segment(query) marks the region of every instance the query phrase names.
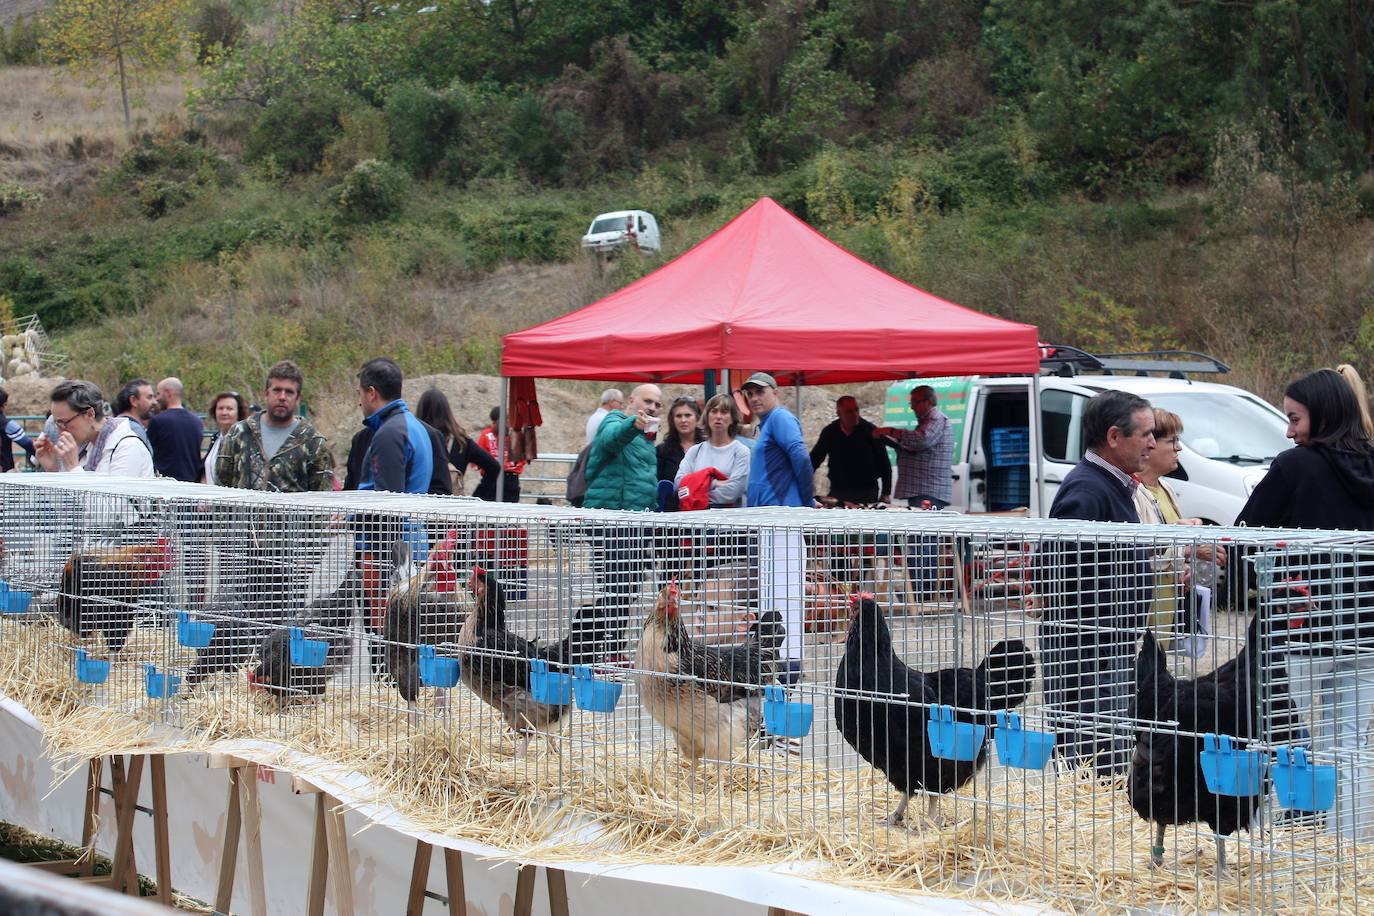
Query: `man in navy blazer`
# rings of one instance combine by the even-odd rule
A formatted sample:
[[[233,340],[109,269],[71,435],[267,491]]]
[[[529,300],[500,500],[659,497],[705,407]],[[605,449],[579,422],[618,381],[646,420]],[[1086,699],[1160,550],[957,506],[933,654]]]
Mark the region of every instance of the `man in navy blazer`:
[[[1037,591],[1044,616],[1039,630],[1047,705],[1058,734],[1057,749],[1071,765],[1091,764],[1103,777],[1123,773],[1128,766],[1132,732],[1126,720],[1133,681],[1134,644],[1144,623],[1150,595],[1150,571],[1145,550],[1124,532],[1081,541],[1053,541],[1042,546],[1037,558]],[[1078,465],[1065,477],[1049,512],[1052,518],[1100,522],[1139,523],[1133,500],[1138,475],[1155,447],[1153,408],[1144,398],[1112,389],[1094,396],[1082,417],[1086,450]]]

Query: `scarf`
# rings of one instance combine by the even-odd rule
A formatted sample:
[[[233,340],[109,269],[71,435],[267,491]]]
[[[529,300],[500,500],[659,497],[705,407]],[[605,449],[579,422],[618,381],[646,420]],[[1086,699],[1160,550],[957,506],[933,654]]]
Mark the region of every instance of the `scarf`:
[[[122,419],[117,417],[109,417],[104,420],[100,431],[94,443],[89,447],[84,469],[88,472],[93,472],[97,470],[106,445],[109,439],[117,430]]]

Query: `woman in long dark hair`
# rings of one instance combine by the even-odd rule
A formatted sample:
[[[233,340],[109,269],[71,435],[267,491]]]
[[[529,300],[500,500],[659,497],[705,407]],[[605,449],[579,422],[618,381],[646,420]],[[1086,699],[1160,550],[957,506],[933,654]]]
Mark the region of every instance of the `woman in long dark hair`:
[[[464,492],[463,476],[469,464],[475,464],[485,473],[496,473],[500,470],[497,461],[468,436],[454,415],[447,397],[438,388],[430,388],[422,394],[417,404],[415,413],[417,418],[438,430],[444,441],[448,460],[456,472],[454,493],[459,496]]]
[[[701,407],[696,398],[689,396],[679,396],[671,404],[668,411],[668,422],[657,447],[657,466],[658,480],[674,481],[679,467],[688,449],[705,439],[705,434],[700,427]],[[675,494],[665,508],[676,511],[677,503]]]
[[[1286,390],[1282,405],[1289,421],[1287,434],[1298,447],[1278,454],[1240,513],[1237,522],[1252,526],[1374,530],[1374,445],[1364,428],[1360,408],[1351,385],[1334,369],[1318,369],[1292,382]]]
[[[1357,550],[1315,548],[1276,552],[1267,587],[1261,587],[1261,612],[1284,617],[1275,628],[1287,640],[1281,658],[1287,670],[1277,666],[1278,654],[1265,662],[1276,683],[1287,682],[1287,690],[1300,713],[1313,724],[1312,749],[1318,755],[1334,754],[1339,768],[1337,810],[1326,817],[1327,830],[1349,838],[1374,839],[1374,808],[1370,804],[1374,781],[1359,757],[1364,751],[1374,687],[1374,565]],[[1337,371],[1321,368],[1294,381],[1286,388],[1283,407],[1289,421],[1287,434],[1298,446],[1277,455],[1237,520],[1252,526],[1374,530],[1374,448],[1352,385]]]

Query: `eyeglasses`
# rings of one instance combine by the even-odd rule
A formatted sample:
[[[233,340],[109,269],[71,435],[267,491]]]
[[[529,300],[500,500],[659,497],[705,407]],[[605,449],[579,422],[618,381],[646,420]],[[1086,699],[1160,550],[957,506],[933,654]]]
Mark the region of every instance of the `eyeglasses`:
[[[1183,444],[1180,437],[1176,436],[1171,437],[1159,440],[1162,443],[1166,445],[1171,445],[1176,450],[1182,450]]]
[[[61,419],[52,414],[51,418],[54,424],[59,430],[66,431],[70,423],[87,413],[92,411],[94,408],[86,408],[86,409],[75,413],[71,418]]]
[[[671,407],[674,408],[681,406],[690,406],[700,412],[700,407],[697,399],[691,396],[679,396],[673,400]]]

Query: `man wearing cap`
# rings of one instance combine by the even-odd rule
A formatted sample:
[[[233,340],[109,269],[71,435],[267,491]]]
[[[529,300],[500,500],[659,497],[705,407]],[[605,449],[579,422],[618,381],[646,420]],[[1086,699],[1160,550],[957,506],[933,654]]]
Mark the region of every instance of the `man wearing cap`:
[[[758,422],[758,434],[752,457],[747,501],[750,507],[769,506],[814,507],[813,468],[797,417],[780,404],[775,378],[760,371],[749,377],[742,389]],[[805,550],[799,529],[765,529],[760,532],[760,594],[762,614],[777,612],[781,617],[787,634],[781,652],[783,664],[779,679],[788,684],[801,678],[802,642],[804,615]]]

